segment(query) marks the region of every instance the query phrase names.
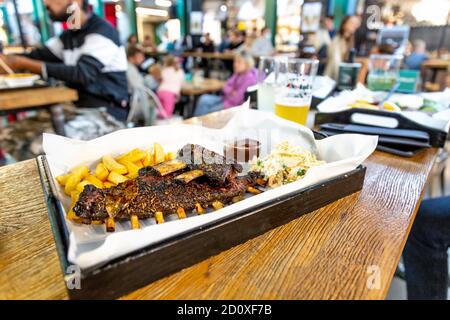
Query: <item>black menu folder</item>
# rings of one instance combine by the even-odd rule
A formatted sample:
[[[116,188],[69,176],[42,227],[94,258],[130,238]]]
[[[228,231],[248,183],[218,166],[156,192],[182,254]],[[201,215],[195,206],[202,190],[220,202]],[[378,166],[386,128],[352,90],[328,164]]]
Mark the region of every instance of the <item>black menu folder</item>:
[[[373,135],[379,135],[377,150],[387,152],[406,157],[412,156],[423,149],[431,147],[429,133],[420,130],[402,129],[395,129],[379,127],[350,124],[330,123],[326,123],[319,126],[319,132],[330,136],[345,133],[353,133]]]
[[[388,137],[396,139],[393,146],[391,145],[392,141],[386,141],[383,145],[393,148],[401,148],[402,152],[405,145],[413,147],[418,143],[423,142],[428,142],[431,147],[442,148],[446,143],[448,132],[442,129],[435,128],[412,120],[400,112],[354,108],[334,112],[318,112],[315,117],[315,125],[318,127],[325,124],[333,124],[356,125],[359,127],[352,127],[358,133],[373,134],[378,135],[384,139]],[[348,132],[344,129],[335,127],[331,127],[323,130],[328,130],[332,133],[339,132]],[[410,139],[411,141],[400,143],[401,139]],[[361,116],[365,117],[363,122]],[[367,121],[369,116],[371,121]],[[422,148],[418,144],[417,148]],[[428,135],[428,140],[425,136]]]

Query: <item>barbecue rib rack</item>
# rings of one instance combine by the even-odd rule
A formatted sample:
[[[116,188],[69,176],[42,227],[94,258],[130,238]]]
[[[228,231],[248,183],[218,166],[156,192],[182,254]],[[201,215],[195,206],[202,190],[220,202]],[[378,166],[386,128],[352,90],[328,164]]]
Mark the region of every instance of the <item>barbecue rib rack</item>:
[[[156,223],[164,223],[164,215],[176,213],[180,219],[186,218],[186,212],[194,211],[198,214],[203,214],[206,208],[211,207],[215,210],[221,209],[227,204],[242,200],[246,192],[257,194],[261,192],[256,186],[251,176],[238,176],[242,171],[242,166],[237,163],[201,146],[193,144],[187,144],[179,151],[176,159],[164,162],[155,166],[145,167],[140,170],[137,178],[129,180],[107,189],[100,189],[92,185],[86,185],[73,209],[79,222],[87,224],[105,224],[107,232],[113,232],[115,228],[115,221],[130,220],[132,229],[140,228],[139,219],[155,218]]]

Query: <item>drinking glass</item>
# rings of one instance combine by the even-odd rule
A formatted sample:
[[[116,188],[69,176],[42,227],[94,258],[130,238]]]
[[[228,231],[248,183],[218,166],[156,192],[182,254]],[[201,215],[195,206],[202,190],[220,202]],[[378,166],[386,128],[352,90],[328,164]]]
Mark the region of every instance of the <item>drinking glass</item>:
[[[278,88],[275,97],[275,114],[285,119],[304,125],[306,125],[308,112],[311,104],[313,84],[317,71],[319,62],[315,59],[303,59],[291,58],[286,61],[282,62],[277,65],[277,82]]]
[[[403,56],[399,55],[391,55],[371,54],[369,62],[369,73],[367,79],[368,88],[373,91],[389,91],[394,86],[397,81],[398,75],[402,62]]]
[[[287,62],[287,58],[282,56],[262,56],[260,59],[258,69],[258,87],[257,96],[258,110],[274,112],[275,100],[275,94],[277,86],[277,71],[280,69],[276,67],[280,63]]]
[[[258,87],[257,96],[258,110],[265,111],[269,111],[273,112],[274,108],[275,100],[275,87],[276,83],[275,68],[275,57],[265,56],[260,58],[258,70]]]

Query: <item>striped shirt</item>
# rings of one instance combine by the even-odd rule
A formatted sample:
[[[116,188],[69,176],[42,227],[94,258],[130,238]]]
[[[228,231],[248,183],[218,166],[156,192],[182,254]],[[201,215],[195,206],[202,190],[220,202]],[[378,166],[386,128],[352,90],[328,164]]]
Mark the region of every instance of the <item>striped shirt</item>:
[[[47,76],[64,81],[68,86],[77,90],[79,95],[78,107],[126,106],[128,101],[127,81],[126,77],[127,61],[124,47],[120,44],[118,32],[107,22],[95,15],[91,15],[85,24],[78,30],[66,30],[59,36],[50,39],[43,48],[37,48],[26,56],[45,62]]]

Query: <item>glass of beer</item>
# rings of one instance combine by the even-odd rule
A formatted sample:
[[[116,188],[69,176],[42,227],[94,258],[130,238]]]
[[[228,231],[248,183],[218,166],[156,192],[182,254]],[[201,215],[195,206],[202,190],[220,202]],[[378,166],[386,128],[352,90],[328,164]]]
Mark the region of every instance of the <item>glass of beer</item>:
[[[278,72],[277,82],[278,88],[275,97],[275,114],[285,119],[304,125],[306,125],[308,112],[311,104],[313,84],[318,68],[318,60],[312,59],[301,59],[291,58],[284,62],[277,64]]]

